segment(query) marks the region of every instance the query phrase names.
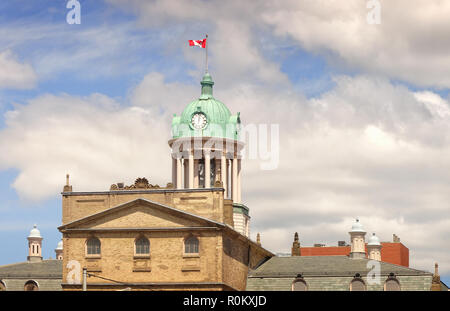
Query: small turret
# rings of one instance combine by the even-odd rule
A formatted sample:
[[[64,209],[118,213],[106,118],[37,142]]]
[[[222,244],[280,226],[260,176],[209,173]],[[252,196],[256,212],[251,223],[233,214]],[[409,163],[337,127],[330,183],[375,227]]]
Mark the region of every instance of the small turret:
[[[55,250],[56,258],[58,260],[62,260],[63,258],[63,240],[61,239],[62,240],[58,242],[57,247]]]
[[[353,224],[352,226],[352,230],[349,232],[351,241],[351,251],[349,257],[353,259],[357,259],[366,258],[365,245],[365,235],[366,233],[361,223],[360,223],[358,217]]]
[[[41,236],[40,232],[37,228],[37,225],[35,224],[30,232],[29,236],[27,237],[29,250],[27,260],[30,261],[41,261],[42,259],[42,242],[43,238]]]
[[[368,253],[369,257],[369,259],[374,260],[381,261],[381,248],[382,246],[378,237],[377,237],[374,232],[373,234],[369,239],[367,246]]]

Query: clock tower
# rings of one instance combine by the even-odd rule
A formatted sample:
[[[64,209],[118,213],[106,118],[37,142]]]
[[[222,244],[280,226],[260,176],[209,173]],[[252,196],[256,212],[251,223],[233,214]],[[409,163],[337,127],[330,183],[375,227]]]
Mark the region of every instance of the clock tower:
[[[187,105],[180,116],[174,115],[172,122],[172,138],[168,142],[172,152],[172,185],[177,189],[224,188],[224,198],[232,200],[233,204],[233,217],[235,230],[249,237],[249,209],[242,203],[241,190],[241,152],[245,144],[240,141],[240,114],[232,115],[229,109],[221,102],[213,97],[213,87],[214,83],[210,74],[206,71],[201,82],[201,96]]]

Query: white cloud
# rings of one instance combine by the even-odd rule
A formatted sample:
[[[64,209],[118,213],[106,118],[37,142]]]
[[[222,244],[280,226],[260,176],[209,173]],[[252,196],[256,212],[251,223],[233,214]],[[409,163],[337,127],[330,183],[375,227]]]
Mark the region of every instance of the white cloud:
[[[372,27],[365,22],[365,3],[360,1],[285,1],[282,6],[276,1],[243,3],[236,1],[206,2],[135,1],[110,0],[125,6],[139,14],[142,25],[158,28],[175,22],[185,30],[174,33],[170,40],[180,42],[204,29],[210,34],[215,85],[214,94],[234,112],[240,111],[244,123],[276,123],[280,125],[280,167],[273,171],[260,171],[258,161],[245,161],[243,175],[243,199],[251,210],[253,235],[261,231],[263,245],[275,251],[286,251],[291,247],[293,233],[298,230],[303,245],[318,242],[335,243],[339,240],[348,240],[347,232],[353,217],[359,216],[368,230],[388,241],[395,232],[411,250],[411,266],[430,270],[435,260],[441,263],[441,273],[450,273],[448,218],[450,154],[449,102],[433,92],[412,92],[405,86],[391,83],[386,76],[425,86],[446,87],[450,85],[448,44],[444,30],[448,28],[447,5],[442,4],[437,13],[436,1],[418,1],[413,7],[405,1],[382,1],[382,25]],[[6,127],[0,133],[0,144],[9,150],[0,154],[0,169],[17,168],[20,173],[13,186],[21,196],[33,200],[49,197],[61,191],[65,173],[70,172],[75,190],[104,190],[117,181],[132,182],[135,177],[146,176],[153,183],[165,184],[170,178],[169,134],[171,113],[180,113],[185,105],[199,94],[200,87],[174,82],[168,84],[160,73],[150,73],[129,95],[129,105],[124,106],[103,95],[97,94],[86,97],[63,95],[42,95],[6,114]],[[263,56],[261,34],[268,34],[266,40],[287,37],[309,51],[326,54],[330,62],[378,74],[335,77],[335,88],[317,98],[309,100],[295,92],[276,62]],[[87,35],[88,47],[78,49],[75,58],[87,64],[96,63],[102,51],[88,51],[97,46],[90,39],[99,37],[99,31]],[[184,56],[199,68],[203,67],[202,51],[185,46]],[[68,60],[56,52],[55,69]],[[113,51],[124,41],[114,41],[106,47]],[[50,56],[40,63],[44,69],[52,62]]]
[[[280,123],[280,166],[274,171],[261,171],[257,160],[245,160],[243,174],[243,199],[250,208],[252,219],[252,236],[261,231],[263,245],[274,251],[286,251],[291,247],[293,232],[298,231],[304,246],[319,242],[336,244],[338,240],[348,240],[347,232],[353,217],[359,216],[369,232],[375,232],[383,240],[389,240],[395,232],[411,250],[411,266],[430,270],[434,261],[440,262],[442,274],[450,272],[448,253],[448,211],[450,177],[446,172],[450,171],[449,122],[434,112],[443,110],[450,103],[433,93],[415,93],[381,78],[361,77],[336,77],[336,88],[318,98],[309,100],[289,89],[281,93],[270,88],[246,84],[227,88],[215,87],[215,95],[235,113],[240,110],[244,123]],[[43,95],[22,106],[18,106],[6,115],[6,128],[0,132],[0,144],[8,147],[8,152],[0,154],[1,169],[17,168],[20,173],[13,186],[21,196],[33,200],[54,196],[62,190],[65,172],[71,173],[74,190],[107,190],[110,184],[119,181],[130,183],[138,176],[147,176],[151,182],[163,185],[170,180],[170,157],[168,145],[171,113],[180,113],[185,105],[199,94],[201,87],[166,82],[160,73],[150,73],[130,94],[128,106],[122,106],[104,95],[96,94],[83,98],[66,95]],[[439,103],[437,110],[430,106],[430,102]]]
[[[7,151],[0,154],[0,168],[17,167],[20,172],[13,185],[19,195],[29,200],[38,200],[53,196],[61,191],[66,173],[70,172],[75,190],[108,190],[110,184],[121,181],[131,183],[136,177],[145,176],[153,183],[164,185],[169,181],[165,177],[170,175],[169,168],[170,160],[167,143],[169,136],[165,121],[143,109],[123,108],[104,95],[94,94],[88,97],[82,98],[65,95],[43,95],[31,101],[25,106],[18,106],[6,115],[6,128],[0,132],[0,144],[7,147]],[[161,163],[154,167],[152,163]]]
[[[450,42],[448,38],[450,3],[438,0],[416,0],[412,6],[409,0],[381,0],[381,25],[369,25],[366,18],[369,11],[366,7],[366,0],[331,0],[323,1],[313,0],[303,1],[293,0],[277,1],[271,0],[247,2],[244,7],[241,1],[178,1],[108,0],[113,4],[132,11],[139,16],[142,24],[151,27],[166,27],[176,23],[185,27],[187,33],[201,33],[207,30],[212,34],[211,43],[215,45],[212,53],[225,54],[215,63],[219,72],[224,72],[243,79],[238,74],[246,69],[256,71],[253,79],[266,79],[270,74],[272,82],[279,82],[277,78],[282,76],[276,72],[277,64],[262,58],[262,41],[268,42],[285,39],[311,52],[321,54],[334,65],[406,81],[419,86],[443,88],[450,88]]]
[[[31,65],[25,63],[21,63],[17,58],[12,52],[11,50],[6,50],[0,53],[0,88],[23,89],[27,89],[32,88],[36,85],[37,77]]]

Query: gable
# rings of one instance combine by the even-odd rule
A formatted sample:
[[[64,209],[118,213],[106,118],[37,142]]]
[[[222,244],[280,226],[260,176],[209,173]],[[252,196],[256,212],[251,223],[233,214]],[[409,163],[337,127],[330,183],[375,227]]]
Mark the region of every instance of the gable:
[[[109,209],[93,215],[89,216],[59,227],[60,230],[69,229],[100,229],[123,228],[160,228],[193,227],[202,227],[223,225],[199,216],[194,215],[177,209],[154,202],[143,199],[138,199]]]
[[[181,227],[204,226],[206,222],[195,221],[187,219],[169,212],[145,206],[141,204],[137,204],[126,209],[122,209],[113,213],[107,214],[102,217],[92,220],[80,225],[78,228],[89,228],[93,229],[102,228],[164,228]]]

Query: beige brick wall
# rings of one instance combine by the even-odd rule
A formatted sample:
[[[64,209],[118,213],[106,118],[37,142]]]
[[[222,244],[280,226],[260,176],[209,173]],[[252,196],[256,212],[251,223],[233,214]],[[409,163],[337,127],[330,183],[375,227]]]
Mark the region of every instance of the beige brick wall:
[[[248,247],[252,245],[251,265],[259,261],[270,253],[258,247],[232,230],[200,219],[195,219],[161,207],[149,206],[144,203],[137,203],[79,224],[74,228],[82,231],[73,231],[62,229],[64,242],[63,283],[63,290],[80,290],[82,285],[67,285],[67,276],[69,272],[67,265],[70,260],[78,261],[81,267],[87,267],[90,273],[109,279],[129,283],[128,285],[112,287],[104,284],[112,282],[100,278],[90,277],[88,283],[90,289],[101,290],[111,290],[129,287],[138,290],[195,290],[227,290],[232,289],[245,290],[248,268]],[[101,194],[63,195],[63,225],[133,200],[141,198],[160,203],[218,222],[233,225],[233,209],[231,200],[223,200],[223,191],[167,191],[161,193],[149,191],[136,193],[122,193],[106,192]],[[150,258],[134,258],[134,240],[143,235],[150,240]],[[184,256],[184,239],[193,233],[200,240],[199,257]],[[91,258],[86,256],[86,240],[93,236],[101,240],[101,258]],[[225,252],[223,246],[225,236],[228,240],[231,248]],[[208,229],[199,229],[194,227],[211,227]],[[138,283],[131,287],[130,283]]]
[[[191,232],[198,237],[200,242],[199,257],[187,257],[183,255],[184,238],[188,236],[189,232],[175,231],[177,232],[157,232],[143,233],[150,240],[150,259],[134,259],[134,241],[140,234],[136,232],[126,232],[96,233],[95,236],[101,240],[101,258],[93,259],[86,257],[85,250],[86,239],[92,236],[88,233],[75,233],[65,234],[64,241],[65,248],[63,271],[63,283],[67,283],[67,276],[68,272],[67,265],[68,260],[78,260],[82,266],[92,269],[92,273],[105,278],[131,283],[172,282],[176,283],[191,282],[221,282],[221,263],[218,257],[217,243],[220,237],[216,231]],[[151,271],[144,272],[133,272],[135,266],[143,267],[142,261]],[[98,278],[89,278],[88,283],[103,283],[108,282]],[[183,271],[186,269],[195,271]]]
[[[81,194],[63,195],[63,213],[62,222],[65,224],[105,210],[139,198],[145,199],[170,206],[178,209],[222,223],[231,223],[230,216],[230,212],[228,209],[224,212],[223,196],[222,191],[180,191],[166,190],[163,194],[157,191],[143,191],[140,193],[127,193],[126,191],[116,192],[107,192],[100,194]]]

